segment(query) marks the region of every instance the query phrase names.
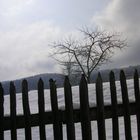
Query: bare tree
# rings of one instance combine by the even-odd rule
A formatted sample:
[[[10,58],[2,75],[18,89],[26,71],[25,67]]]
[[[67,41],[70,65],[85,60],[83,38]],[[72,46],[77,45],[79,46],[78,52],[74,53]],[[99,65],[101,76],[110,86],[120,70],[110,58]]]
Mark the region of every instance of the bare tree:
[[[127,46],[125,42],[125,40],[122,40],[120,34],[116,33],[109,33],[104,31],[94,30],[90,30],[87,28],[79,31],[82,33],[83,37],[81,40],[72,39],[70,38],[59,42],[55,42],[53,45],[54,49],[53,54],[54,58],[62,65],[66,66],[66,64],[70,64],[69,70],[70,70],[74,67],[76,67],[78,68],[74,70],[76,70],[80,68],[80,71],[84,74],[87,79],[88,83],[90,83],[91,79],[91,74],[93,71],[94,70],[103,64],[110,60],[110,59],[113,55],[116,49],[121,49]]]

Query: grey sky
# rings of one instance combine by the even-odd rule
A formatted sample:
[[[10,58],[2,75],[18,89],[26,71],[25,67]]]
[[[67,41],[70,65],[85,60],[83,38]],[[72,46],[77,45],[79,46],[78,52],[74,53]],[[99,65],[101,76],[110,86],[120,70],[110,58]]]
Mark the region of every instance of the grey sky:
[[[128,48],[127,53],[118,53],[114,59],[114,63],[109,66],[115,67],[127,65],[131,62],[133,63],[139,64],[140,56],[139,38],[140,10],[140,0],[124,0],[126,1],[118,0],[87,0],[34,0],[1,0],[0,3],[0,76],[0,80],[9,80],[36,74],[50,72],[62,72],[58,66],[52,59],[48,57],[48,52],[51,50],[48,44],[56,40],[60,39],[69,34],[76,33],[76,29],[86,25],[86,26],[90,26],[95,27],[96,25],[112,31],[114,29],[123,33],[128,39],[128,44],[134,48],[130,47],[130,52]]]
[[[140,21],[140,1],[138,0],[124,0],[126,1],[118,0],[113,0],[106,8],[102,13],[96,16],[93,16],[93,22],[97,24],[98,26],[102,26],[103,28],[108,29],[113,31],[114,30],[121,32],[126,39],[127,39],[129,49],[122,51],[122,53],[118,53],[114,59],[113,63],[109,66],[116,67],[122,66],[135,65],[140,64],[140,34],[140,27],[139,29]]]

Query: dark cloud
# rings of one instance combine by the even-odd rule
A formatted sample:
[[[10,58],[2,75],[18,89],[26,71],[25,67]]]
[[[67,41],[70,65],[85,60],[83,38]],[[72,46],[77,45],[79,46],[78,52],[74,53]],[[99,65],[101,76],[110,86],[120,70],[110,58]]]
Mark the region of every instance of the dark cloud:
[[[113,58],[114,64],[112,62],[112,66],[114,66],[119,67],[117,66],[135,65],[140,64],[140,27],[139,29],[140,23],[140,1],[138,0],[113,0],[103,12],[99,15],[93,18],[94,22],[95,23],[106,29],[113,30],[117,31],[122,32],[123,36],[127,39],[128,45],[129,46],[126,50],[121,52],[122,53],[117,54],[118,57],[115,57]]]

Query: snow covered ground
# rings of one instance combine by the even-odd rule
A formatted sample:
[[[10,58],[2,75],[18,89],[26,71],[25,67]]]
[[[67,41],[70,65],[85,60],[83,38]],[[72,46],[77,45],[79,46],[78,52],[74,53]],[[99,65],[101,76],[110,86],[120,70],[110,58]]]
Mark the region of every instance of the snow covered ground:
[[[37,113],[38,111],[38,103],[37,98],[38,100],[37,91],[30,91],[29,93],[29,97],[31,113]],[[88,84],[89,90],[89,98],[90,106],[96,106],[96,105],[95,84],[90,84],[89,86]],[[64,109],[65,108],[64,99],[64,90],[63,88],[59,88],[58,90],[57,88],[58,101],[58,105],[60,109]],[[111,102],[110,92],[109,87],[109,83],[105,83],[103,84],[104,92],[104,103],[106,104],[110,104]],[[72,88],[73,96],[73,100],[74,108],[79,108],[79,86],[78,88],[77,86]],[[106,134],[107,140],[112,140],[112,124],[111,119],[106,119],[105,123],[106,125]],[[129,97],[130,102],[135,101],[134,97],[134,93],[133,80],[128,80],[127,83],[128,87],[128,91]],[[133,140],[137,140],[137,130],[136,117],[134,114],[132,117],[131,115],[132,130],[132,134]],[[19,114],[23,114],[22,102],[22,98],[21,94],[17,94],[16,96],[17,100],[17,113]],[[124,140],[125,139],[124,130],[124,124],[123,117],[120,117],[119,120],[120,140]],[[50,94],[49,90],[45,90],[45,110],[51,110],[50,99]],[[5,108],[4,114],[6,115],[10,113],[9,96],[10,95],[6,95],[4,98],[4,110]],[[52,125],[46,125],[46,134],[47,140],[53,140],[53,132]],[[97,133],[98,135],[97,128],[97,123],[96,121],[92,121],[92,135],[95,140],[99,140],[98,139]],[[80,123],[76,123],[75,125],[76,135],[76,140],[81,140],[81,128]],[[38,127],[34,127],[33,129],[32,127],[32,134],[33,140],[39,140],[39,129]],[[117,88],[117,94],[118,102],[122,102],[122,100],[120,84],[119,82],[116,82]],[[24,131],[24,129],[19,129],[17,130],[18,136],[18,140],[25,140]],[[5,140],[10,140],[10,131],[5,131]],[[67,140],[66,135],[66,127],[67,126],[63,125],[63,134],[64,140]]]

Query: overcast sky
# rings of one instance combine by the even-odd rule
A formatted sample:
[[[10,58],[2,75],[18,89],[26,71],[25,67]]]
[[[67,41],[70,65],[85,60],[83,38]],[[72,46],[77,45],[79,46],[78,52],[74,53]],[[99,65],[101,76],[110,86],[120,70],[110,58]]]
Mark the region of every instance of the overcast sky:
[[[140,0],[58,0],[0,0],[0,81],[7,80],[11,80],[28,76],[35,75],[40,73],[61,72],[59,67],[54,60],[47,56],[50,49],[49,44],[68,35],[76,32],[78,28],[85,26],[89,26],[95,28],[96,26],[112,31],[117,31],[123,33],[123,36],[127,38],[129,49],[116,54],[113,60],[112,64],[109,64],[110,68],[131,65],[135,65],[140,64],[140,34],[139,36],[140,30],[139,26],[140,24]]]

